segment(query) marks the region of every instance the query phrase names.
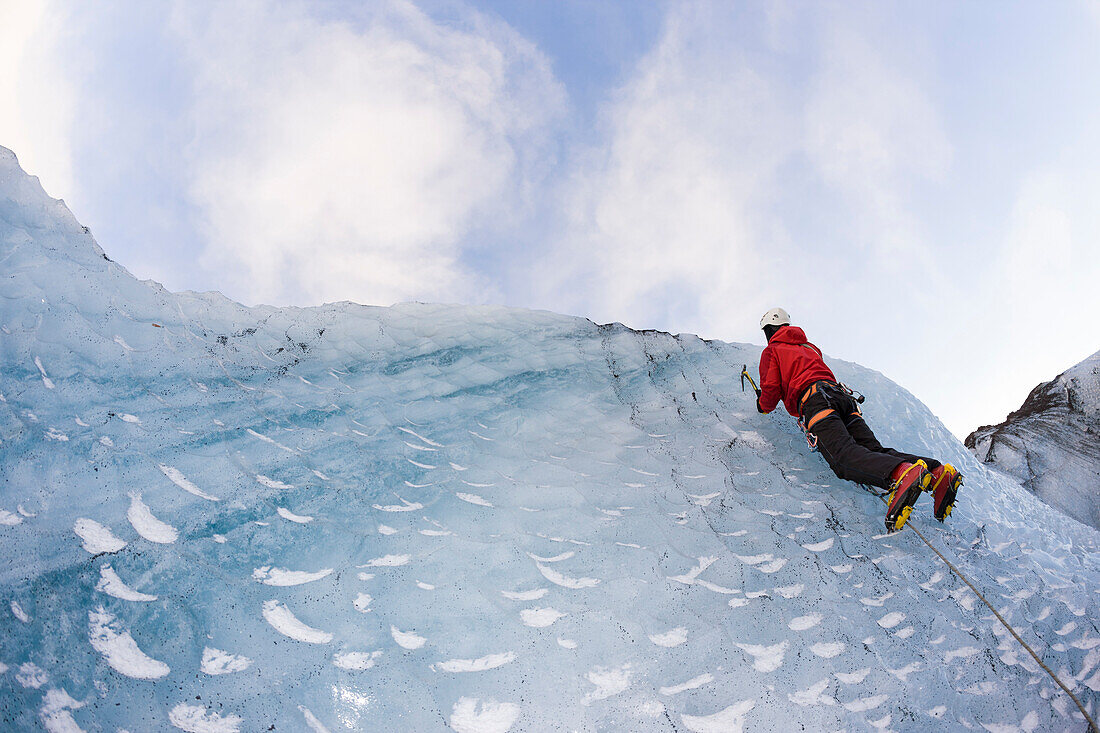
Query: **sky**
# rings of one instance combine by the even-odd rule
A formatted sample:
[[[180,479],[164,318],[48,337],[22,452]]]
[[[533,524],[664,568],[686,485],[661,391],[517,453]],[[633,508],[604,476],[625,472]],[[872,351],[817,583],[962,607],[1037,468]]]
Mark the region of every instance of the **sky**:
[[[1100,348],[1100,2],[681,2],[501,0],[230,2],[0,0],[0,140],[54,197],[62,198],[110,256],[136,274],[178,290],[216,290],[247,304],[310,305],[345,299],[378,306],[404,301],[509,304],[724,340],[764,344],[757,324],[764,310],[781,305],[825,353],[879,370],[920,397],[957,436],[1003,419],[1030,391]]]

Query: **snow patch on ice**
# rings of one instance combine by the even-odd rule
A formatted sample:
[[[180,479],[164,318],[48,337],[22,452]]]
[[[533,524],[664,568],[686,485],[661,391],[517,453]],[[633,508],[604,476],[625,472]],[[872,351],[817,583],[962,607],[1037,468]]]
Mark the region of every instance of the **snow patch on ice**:
[[[400,631],[397,627],[391,625],[391,634],[395,642],[400,646],[409,650],[415,650],[423,647],[427,639],[411,631],[407,632]]]
[[[686,642],[688,636],[686,627],[678,627],[660,634],[650,635],[649,640],[656,645],[668,648],[677,646]]]
[[[782,664],[785,653],[789,645],[789,641],[783,641],[775,645],[735,644],[753,658],[753,667],[759,672],[765,673],[774,671],[779,668]]]
[[[393,567],[402,566],[408,564],[411,559],[409,555],[400,555],[392,554],[369,560],[366,564],[358,566],[362,568],[371,567]]]
[[[293,489],[294,486],[272,478],[260,474],[256,474],[255,478],[257,482],[269,488],[282,490]]]
[[[125,601],[142,602],[148,602],[157,600],[157,596],[143,593],[130,588],[118,575],[110,564],[105,564],[100,567],[100,578],[96,586],[96,590]]]
[[[161,544],[172,544],[178,539],[178,531],[172,526],[160,520],[153,515],[149,507],[143,502],[139,493],[130,493],[131,503],[127,515],[129,521],[139,535],[149,541]]]
[[[482,701],[476,698],[462,697],[454,704],[449,722],[450,727],[458,733],[507,733],[522,713],[520,707],[513,703],[506,703],[489,700]]]
[[[493,504],[486,500],[482,497],[474,494],[460,492],[456,492],[456,496],[463,501],[472,504],[485,507],[493,507]]]
[[[956,659],[968,658],[979,654],[979,648],[968,646],[954,650],[950,650],[944,654],[944,663],[950,663]]]
[[[313,733],[331,733],[321,722],[309,709],[302,705],[297,706],[302,714],[306,724]]]
[[[376,504],[372,505],[374,509],[390,513],[417,511],[424,508],[423,504],[416,502],[409,502],[400,497],[398,497],[403,503],[400,505],[382,505]]]
[[[525,609],[521,611],[521,618],[523,623],[527,626],[535,628],[544,628],[550,626],[558,620],[566,615],[553,608],[539,608]]]
[[[680,684],[659,688],[660,695],[672,696],[691,689],[697,689],[711,683],[714,679],[713,675],[709,673],[705,673]]]
[[[755,706],[755,700],[744,700],[729,706],[718,712],[703,716],[682,715],[681,720],[685,728],[695,733],[741,733],[744,729],[745,717]]]
[[[91,519],[85,518],[79,518],[74,522],[73,530],[81,539],[83,549],[92,554],[109,553],[118,552],[126,546],[126,542],[114,536],[110,529]]]
[[[341,669],[359,671],[369,669],[375,666],[377,658],[382,655],[382,650],[370,652],[343,652],[335,654],[333,664]]]
[[[887,629],[895,627],[903,621],[905,617],[905,614],[900,612],[891,612],[879,619],[877,623],[883,628]]]
[[[572,551],[568,551],[558,555],[547,557],[539,556],[529,552],[527,554],[529,557],[538,562],[551,563],[563,561],[572,558],[576,553]]]
[[[546,579],[555,584],[564,587],[574,589],[582,589],[596,586],[601,580],[587,577],[575,578],[567,576],[541,563],[536,563],[539,570]]]
[[[49,681],[49,674],[32,662],[28,662],[21,664],[15,676],[18,683],[23,687],[29,689],[39,689]]]
[[[548,593],[548,588],[539,588],[534,590],[517,592],[509,591],[501,591],[502,595],[510,600],[523,601],[527,601],[538,600]]]
[[[10,602],[10,608],[14,616],[21,622],[25,624],[30,623],[31,619],[30,615],[26,612],[18,602],[14,600]]]
[[[150,657],[141,650],[129,632],[121,629],[115,617],[101,607],[89,613],[89,639],[94,649],[102,655],[110,666],[121,674],[136,679],[156,679],[166,676],[170,670],[168,665]]]
[[[791,620],[787,627],[794,631],[803,631],[820,624],[824,617],[820,614],[809,614],[809,615],[797,617]]]
[[[811,651],[817,656],[825,658],[832,658],[837,656],[845,650],[846,644],[842,642],[823,642],[811,645]]]
[[[290,638],[307,643],[320,644],[329,643],[333,638],[332,634],[309,626],[301,621],[291,612],[289,608],[277,600],[272,599],[264,602],[262,612],[265,619],[276,631]]]
[[[715,562],[719,559],[716,557],[698,557],[698,563],[685,574],[674,576],[669,576],[669,579],[678,582],[689,585],[693,584],[698,576]]]
[[[295,523],[306,524],[314,521],[314,517],[310,516],[296,514],[285,508],[278,505],[277,512],[283,518]]]
[[[800,706],[823,705],[827,706],[836,705],[837,701],[833,698],[824,694],[830,683],[828,679],[823,679],[803,690],[788,695],[788,699],[795,704]]]
[[[39,717],[48,733],[82,733],[83,729],[80,728],[69,711],[84,707],[84,703],[75,700],[63,689],[49,689],[45,694],[42,705],[39,710]]]
[[[176,727],[189,733],[237,733],[243,720],[240,716],[231,713],[223,716],[214,711],[209,711],[202,706],[185,703],[179,703],[169,712],[169,720]]]
[[[248,668],[253,660],[241,655],[237,655],[211,647],[204,647],[201,662],[201,671],[209,675],[222,675],[242,671]]]
[[[514,661],[516,657],[513,651],[489,655],[475,659],[453,659],[438,663],[433,666],[445,672],[454,673],[478,672],[496,668]]]
[[[55,387],[54,383],[48,376],[39,357],[35,355],[34,362],[40,373],[44,386],[49,389],[54,389]]]
[[[871,668],[864,668],[854,672],[848,673],[835,673],[835,675],[839,681],[845,684],[861,684],[871,671]]]
[[[316,581],[328,576],[333,572],[333,568],[326,568],[315,572],[290,570],[282,568],[264,566],[253,570],[252,576],[254,580],[270,586],[294,586]]]
[[[595,667],[586,674],[586,678],[596,689],[587,693],[581,702],[585,705],[622,693],[629,688],[633,674],[632,665],[628,664],[618,667]]]
[[[187,478],[182,472],[175,468],[164,464],[158,464],[159,470],[173,483],[178,487],[198,497],[211,501],[218,501],[218,498],[203,491]]]

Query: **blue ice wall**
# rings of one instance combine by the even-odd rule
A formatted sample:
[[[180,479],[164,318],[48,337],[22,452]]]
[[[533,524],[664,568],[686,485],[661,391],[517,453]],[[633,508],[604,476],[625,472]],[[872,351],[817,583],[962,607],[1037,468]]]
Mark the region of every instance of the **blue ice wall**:
[[[22,730],[282,730],[630,731],[953,730],[1082,730],[1079,713],[983,606],[910,531],[884,536],[880,500],[832,475],[785,415],[760,416],[738,383],[741,363],[756,364],[759,349],[515,309],[409,304],[377,309],[344,303],[308,309],[245,308],[216,294],[170,293],[111,262],[61,203],[52,200],[0,150],[0,727]],[[1049,509],[1016,485],[983,469],[917,399],[876,372],[834,361],[840,377],[867,393],[866,416],[884,442],[959,464],[968,481],[948,525],[938,525],[925,498],[911,521],[972,579],[1095,713],[1100,702],[1100,563],[1096,532]]]

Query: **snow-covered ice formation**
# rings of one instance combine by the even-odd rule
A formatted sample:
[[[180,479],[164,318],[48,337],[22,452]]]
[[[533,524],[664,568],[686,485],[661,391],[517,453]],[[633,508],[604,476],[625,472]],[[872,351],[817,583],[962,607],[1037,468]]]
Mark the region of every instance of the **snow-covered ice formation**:
[[[1019,409],[1013,412],[1000,425],[980,427],[967,437],[965,443],[982,462],[1007,474],[1044,501],[1080,521],[1100,530],[1100,351],[1051,380],[1036,386]]]
[[[405,305],[379,309],[344,303],[306,309],[246,308],[215,294],[170,293],[111,262],[61,203],[54,201],[0,148],[0,612],[0,721],[9,729],[157,730],[766,731],[815,730],[1083,730],[1078,711],[974,596],[910,531],[885,536],[879,499],[833,477],[786,416],[760,416],[739,386],[740,365],[755,362],[760,348],[593,324],[582,319],[506,308]],[[1100,703],[1100,562],[1096,532],[1056,513],[1006,477],[983,468],[919,401],[878,373],[837,362],[839,376],[868,393],[867,418],[886,441],[957,463],[968,480],[949,525],[934,523],[927,498],[912,521],[982,590],[1094,713]]]

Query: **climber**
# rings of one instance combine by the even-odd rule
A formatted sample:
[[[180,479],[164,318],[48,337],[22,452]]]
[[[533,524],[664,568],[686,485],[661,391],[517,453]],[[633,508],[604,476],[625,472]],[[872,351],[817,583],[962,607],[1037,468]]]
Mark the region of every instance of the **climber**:
[[[783,308],[773,308],[763,315],[760,323],[768,342],[761,355],[759,369],[760,387],[757,391],[757,410],[765,414],[774,410],[780,400],[805,431],[811,444],[816,446],[838,477],[889,491],[885,522],[888,533],[904,527],[916,501],[924,490],[933,492],[933,516],[942,523],[951,512],[963,476],[949,464],[883,447],[864,420],[851,390],[839,384],[816,346],[808,342],[803,329],[790,325],[790,315]]]

